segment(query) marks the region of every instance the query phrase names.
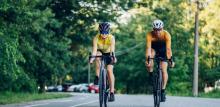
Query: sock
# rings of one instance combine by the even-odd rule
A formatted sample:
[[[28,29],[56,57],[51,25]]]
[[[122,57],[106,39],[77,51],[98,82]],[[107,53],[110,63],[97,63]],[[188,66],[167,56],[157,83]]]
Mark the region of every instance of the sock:
[[[162,89],[161,92],[164,93],[165,91],[165,89]]]

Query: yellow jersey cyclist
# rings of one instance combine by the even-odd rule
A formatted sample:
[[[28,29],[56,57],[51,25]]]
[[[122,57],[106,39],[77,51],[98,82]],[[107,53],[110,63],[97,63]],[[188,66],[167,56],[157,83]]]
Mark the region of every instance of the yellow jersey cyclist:
[[[171,37],[169,33],[165,30],[163,28],[163,22],[160,20],[154,20],[153,23],[153,30],[147,33],[146,38],[146,59],[149,58],[154,58],[155,56],[156,55],[165,59],[169,59],[167,65],[167,60],[162,61],[160,62],[162,69],[162,80],[163,82],[161,96],[161,100],[163,103],[166,99],[166,97],[165,90],[168,79],[167,68],[168,64],[172,67],[174,67],[175,63],[174,63],[172,58],[171,41]],[[150,82],[153,82],[153,76],[152,78],[153,72],[153,60],[150,60],[149,64],[147,59],[145,63],[146,63],[147,69],[149,73],[150,78]]]
[[[117,62],[117,60],[114,53],[115,53],[115,39],[113,35],[111,34],[110,33],[110,24],[108,22],[104,22],[99,24],[99,33],[94,37],[93,41],[93,45],[92,56],[100,55],[109,56],[106,60],[107,68],[108,76],[109,74],[108,78],[110,82],[110,96],[109,101],[111,102],[115,100],[114,94],[114,90],[115,78],[113,72],[113,64]],[[97,58],[93,57],[90,59],[90,63],[93,63],[94,60],[96,60],[96,75],[95,79],[94,84],[98,84],[99,73],[100,69],[100,58]],[[112,56],[114,57],[109,57]]]

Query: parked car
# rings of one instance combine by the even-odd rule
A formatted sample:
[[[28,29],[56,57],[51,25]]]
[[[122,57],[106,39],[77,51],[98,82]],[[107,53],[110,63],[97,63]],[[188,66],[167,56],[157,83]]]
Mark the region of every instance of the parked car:
[[[62,92],[63,91],[63,87],[60,85],[56,85],[58,86],[48,86],[46,91],[51,92]]]
[[[54,92],[55,90],[55,86],[48,86],[46,91],[50,92]]]
[[[59,85],[55,87],[56,91],[61,92],[63,91],[63,89],[62,85]]]
[[[78,84],[80,85],[78,91],[81,92],[85,92],[83,93],[88,92],[88,86],[90,86],[86,83],[81,83],[83,84]]]
[[[78,92],[80,85],[70,85],[72,86],[68,87],[67,91],[70,92]]]
[[[219,89],[220,91],[220,78],[219,80],[215,82],[215,87],[214,85],[215,89]]]
[[[99,86],[94,84],[90,84],[88,88],[88,92],[93,93],[99,93]]]
[[[73,83],[66,83],[62,84],[62,85],[64,93],[65,92],[67,92],[69,88],[72,84]]]

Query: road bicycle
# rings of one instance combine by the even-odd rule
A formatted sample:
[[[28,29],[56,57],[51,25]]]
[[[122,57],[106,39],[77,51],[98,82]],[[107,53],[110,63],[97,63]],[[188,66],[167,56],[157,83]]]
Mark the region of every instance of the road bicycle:
[[[98,81],[99,87],[99,101],[100,107],[107,107],[108,105],[108,100],[110,91],[109,90],[109,86],[108,75],[106,67],[106,58],[108,58],[112,56],[107,56],[101,55],[103,56],[92,56],[96,58],[101,58],[100,68],[99,77],[99,83]]]
[[[169,60],[161,57],[156,56],[155,58],[149,58],[148,57],[148,61],[149,63],[151,59],[153,59],[156,63],[156,72],[154,72],[153,79],[153,93],[154,103],[154,107],[160,107],[161,97],[161,92],[163,83],[162,78],[162,69],[160,65],[161,60],[162,61],[164,61]]]

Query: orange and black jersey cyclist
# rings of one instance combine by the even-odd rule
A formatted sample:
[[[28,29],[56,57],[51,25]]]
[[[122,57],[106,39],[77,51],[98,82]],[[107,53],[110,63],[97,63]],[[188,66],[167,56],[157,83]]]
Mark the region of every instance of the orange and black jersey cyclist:
[[[147,33],[146,36],[146,59],[147,59],[145,63],[146,63],[147,70],[149,73],[149,79],[150,83],[153,83],[153,69],[154,61],[152,60],[150,60],[150,58],[161,57],[165,60],[160,61],[160,63],[162,74],[162,81],[163,81],[161,93],[161,102],[165,102],[166,100],[166,96],[165,92],[166,86],[168,79],[167,66],[174,67],[175,64],[173,60],[172,59],[171,41],[171,37],[169,33],[165,30],[162,28],[164,28],[163,23],[162,21],[157,19],[158,20],[154,20],[152,24],[153,26],[153,30]]]
[[[171,55],[172,57],[171,44],[171,37],[169,33],[165,30],[161,30],[159,33],[160,36],[155,36],[153,31],[148,32],[146,36],[146,56],[151,56],[151,53],[148,52],[149,49],[154,49],[154,50],[156,53],[156,55],[160,55],[158,56],[165,58],[170,59]]]

